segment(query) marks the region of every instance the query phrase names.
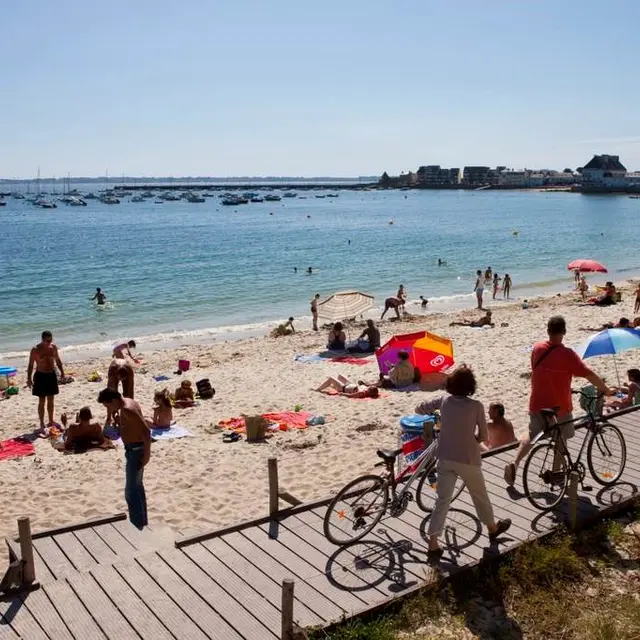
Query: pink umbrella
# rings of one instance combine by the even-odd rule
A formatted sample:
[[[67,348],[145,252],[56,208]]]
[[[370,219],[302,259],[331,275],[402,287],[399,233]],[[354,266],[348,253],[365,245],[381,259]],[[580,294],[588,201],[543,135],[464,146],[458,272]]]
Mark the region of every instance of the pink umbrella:
[[[578,259],[568,264],[567,268],[571,271],[577,270],[581,272],[596,272],[607,273],[608,271],[606,267],[600,263],[596,261],[587,259]]]

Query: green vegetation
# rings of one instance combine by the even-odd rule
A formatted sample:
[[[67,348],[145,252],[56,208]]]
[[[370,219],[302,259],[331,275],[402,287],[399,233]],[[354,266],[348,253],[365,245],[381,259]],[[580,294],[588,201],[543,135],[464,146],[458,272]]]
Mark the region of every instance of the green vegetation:
[[[504,640],[532,639],[539,640],[640,640],[640,508],[636,507],[630,518],[602,522],[575,535],[562,530],[541,542],[533,542],[518,549],[498,562],[485,564],[443,583],[436,582],[415,596],[390,606],[381,613],[342,624],[329,632],[317,631],[310,636],[313,640],[470,640],[474,638]]]

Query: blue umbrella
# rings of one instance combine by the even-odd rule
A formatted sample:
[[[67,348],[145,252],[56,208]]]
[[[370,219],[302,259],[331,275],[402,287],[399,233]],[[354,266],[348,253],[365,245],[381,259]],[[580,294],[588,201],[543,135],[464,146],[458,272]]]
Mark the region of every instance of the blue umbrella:
[[[590,337],[574,349],[582,359],[604,355],[615,355],[624,351],[640,348],[640,332],[634,329],[616,328],[612,328],[600,332]],[[617,374],[617,365],[616,363],[616,376]]]

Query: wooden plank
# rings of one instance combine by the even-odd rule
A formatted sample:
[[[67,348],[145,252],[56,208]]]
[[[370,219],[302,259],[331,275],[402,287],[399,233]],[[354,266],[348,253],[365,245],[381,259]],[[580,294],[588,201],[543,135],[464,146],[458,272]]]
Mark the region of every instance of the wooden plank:
[[[127,516],[124,512],[112,515],[93,518],[77,523],[60,527],[42,530],[32,535],[34,539],[38,538],[49,537],[60,534],[85,528],[89,528],[103,524],[126,519]]]
[[[270,631],[267,625],[262,623],[259,617],[254,617],[254,613],[250,607],[245,607],[245,601],[236,599],[228,593],[226,589],[216,582],[195,563],[181,551],[174,549],[157,552],[158,554],[176,574],[182,578],[192,589],[238,633],[239,637],[260,640],[279,640],[274,633]]]
[[[107,637],[119,640],[138,640],[139,636],[100,587],[92,575],[88,574],[78,574],[67,577],[67,581],[77,596],[83,603],[95,621],[103,631]]]
[[[59,580],[42,587],[50,599],[60,616],[68,627],[75,638],[97,640],[106,638],[90,614],[68,584]]]
[[[62,534],[54,536],[54,540],[73,565],[79,571],[87,571],[96,566],[98,564],[91,555],[82,545],[72,532],[67,532]]]
[[[166,628],[177,638],[187,638],[195,640],[206,640],[207,636],[177,605],[157,583],[136,563],[124,565],[114,565],[116,570],[129,586],[148,607]]]
[[[144,640],[172,640],[174,637],[147,605],[145,601],[138,596],[123,579],[112,566],[100,566],[90,572],[101,588],[130,624]]]
[[[113,523],[114,528],[120,532],[139,552],[146,553],[152,552],[165,546],[171,546],[173,543],[173,535],[170,540],[166,540],[166,535],[156,533],[148,528],[141,530],[138,529],[127,520]]]
[[[0,639],[5,640],[20,640],[20,637],[2,617],[0,617]]]
[[[48,597],[44,590],[40,589],[20,595],[26,607],[52,640],[74,640],[67,627]]]
[[[34,561],[36,573],[36,580],[42,584],[56,579],[55,578],[38,552],[34,545]],[[21,553],[20,542],[7,538],[5,541],[10,551],[10,555],[17,559],[21,559]]]
[[[76,569],[56,543],[53,538],[48,537],[45,537],[34,540],[34,546],[40,556],[53,576],[58,579],[76,571]]]
[[[282,580],[296,576],[301,579],[300,573],[310,573],[304,565],[300,566],[291,558],[287,558],[284,565],[275,559],[262,548],[254,544],[240,532],[234,532],[221,537],[225,542],[231,546],[258,568],[275,580],[278,585],[278,592],[280,592]],[[295,593],[296,599],[300,599],[324,621],[337,620],[342,616],[344,609],[337,605],[323,594],[309,587],[305,580],[299,579],[296,583]],[[305,622],[302,626],[311,626]]]
[[[257,590],[280,612],[281,600],[281,586],[268,573],[264,573],[221,538],[206,539],[202,544],[207,550],[221,561],[238,576]],[[301,599],[296,597],[294,616],[300,626],[321,625],[325,621],[310,610]]]
[[[136,547],[126,538],[111,524],[105,524],[92,529],[109,547],[120,559],[132,558],[137,552]]]
[[[258,590],[238,576],[201,544],[192,544],[180,550],[196,564],[212,579],[220,585],[237,601],[243,603],[268,629],[277,629],[280,623],[280,612]],[[165,558],[165,550],[159,554]]]
[[[97,533],[92,529],[83,529],[72,532],[79,542],[95,560],[99,564],[112,564],[118,560],[118,556],[113,551]]]
[[[49,640],[49,638],[24,604],[20,597],[16,597],[8,601],[0,600],[0,617],[5,624],[10,624],[14,631],[18,633],[21,637],[31,640]]]
[[[201,629],[211,638],[218,640],[242,640],[242,636],[235,631],[209,604],[176,573],[156,554],[156,553],[139,556],[136,561],[188,616]]]

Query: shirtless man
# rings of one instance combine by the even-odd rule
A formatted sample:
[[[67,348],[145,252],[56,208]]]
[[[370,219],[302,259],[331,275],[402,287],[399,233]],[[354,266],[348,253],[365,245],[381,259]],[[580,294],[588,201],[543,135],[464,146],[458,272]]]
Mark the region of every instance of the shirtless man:
[[[39,398],[38,413],[40,424],[40,429],[45,430],[44,418],[45,400],[47,404],[47,409],[50,425],[54,423],[54,398],[59,392],[58,381],[55,366],[59,369],[61,377],[64,377],[64,369],[57,347],[53,342],[52,332],[44,331],[41,336],[42,340],[38,345],[31,349],[27,374],[27,386],[32,389],[32,394]],[[33,373],[34,365],[37,370]]]
[[[96,300],[98,305],[103,305],[105,304],[106,296],[102,291],[100,287],[96,287],[96,294],[91,298],[91,302],[92,301]]]
[[[146,497],[143,482],[143,475],[144,469],[150,458],[151,435],[140,406],[135,400],[128,398],[123,398],[118,391],[107,388],[99,393],[98,402],[106,407],[108,412],[113,415],[117,413],[120,427],[120,435],[125,447],[126,469],[125,498],[127,502],[130,522],[140,530],[148,525]]]
[[[311,310],[313,321],[313,330],[318,332],[318,303],[320,299],[320,294],[316,293],[314,297],[311,301]]]
[[[118,391],[119,384],[122,383],[122,395],[126,398],[134,399],[134,369],[126,359],[121,359],[115,358],[111,363],[108,370],[108,377],[107,386],[111,389]],[[107,414],[106,425],[111,424],[112,416],[111,412],[107,408]]]
[[[397,319],[400,320],[401,318],[399,309],[403,302],[396,297],[390,297],[385,300],[385,305],[384,310],[381,316],[381,320],[383,320],[385,315],[389,309],[393,309],[395,311]]]
[[[134,360],[134,356],[131,352],[131,348],[135,348],[136,344],[134,340],[129,340],[128,342],[119,344],[113,347],[113,358],[118,359],[123,359],[127,356],[133,360]]]
[[[484,316],[477,320],[471,321],[455,322],[451,322],[449,326],[463,326],[476,328],[480,328],[486,326],[494,327],[494,323],[492,321],[492,312],[489,310],[487,310]]]

